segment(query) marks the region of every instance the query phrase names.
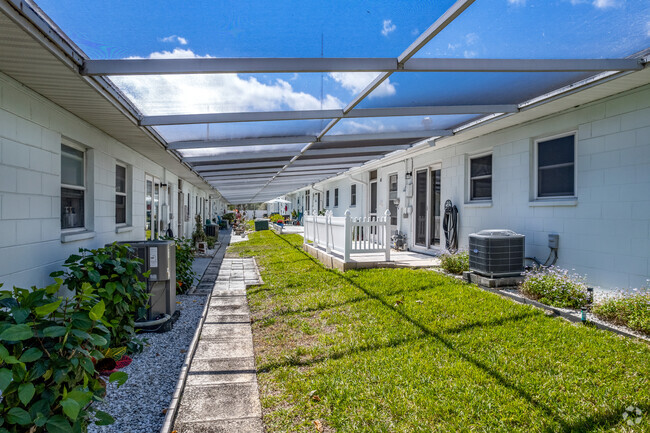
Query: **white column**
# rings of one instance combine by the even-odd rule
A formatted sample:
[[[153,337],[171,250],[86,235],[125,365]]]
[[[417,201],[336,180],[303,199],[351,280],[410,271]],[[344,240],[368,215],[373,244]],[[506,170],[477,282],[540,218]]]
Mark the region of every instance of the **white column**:
[[[383,227],[384,225],[385,243],[385,259],[386,261],[390,261],[390,218],[391,214],[388,208],[385,212],[384,221]]]
[[[350,254],[352,237],[351,228],[351,213],[349,209],[347,209],[344,214],[345,215],[344,228],[344,262],[350,262]]]

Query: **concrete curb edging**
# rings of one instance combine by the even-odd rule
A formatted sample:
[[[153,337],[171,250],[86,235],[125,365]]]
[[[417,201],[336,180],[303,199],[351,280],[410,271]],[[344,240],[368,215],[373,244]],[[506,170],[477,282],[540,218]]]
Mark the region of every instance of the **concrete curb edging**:
[[[530,305],[539,309],[552,311],[555,315],[573,323],[583,323],[582,320],[574,315],[556,308],[527,298],[519,295],[501,290],[486,287],[475,284],[478,288],[507,298],[523,305]],[[593,326],[599,329],[612,332],[625,337],[648,342],[648,340],[637,335],[598,322],[588,321],[585,325]]]
[[[207,317],[208,308],[210,304],[210,300],[208,296],[200,319],[183,364],[174,393],[166,414],[165,420],[159,433],[170,433],[175,419],[177,410],[180,402],[187,378],[187,374],[198,345],[198,343],[203,325]]]

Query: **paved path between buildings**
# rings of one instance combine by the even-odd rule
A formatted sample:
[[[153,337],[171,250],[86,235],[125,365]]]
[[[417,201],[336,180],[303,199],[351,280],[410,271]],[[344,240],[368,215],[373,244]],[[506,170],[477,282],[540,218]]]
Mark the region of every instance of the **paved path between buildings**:
[[[195,353],[192,359],[173,429],[180,433],[263,433],[262,414],[257,382],[250,317],[246,295],[246,286],[262,284],[254,259],[223,258],[216,280],[213,285],[208,308]],[[196,292],[206,290],[209,266]]]

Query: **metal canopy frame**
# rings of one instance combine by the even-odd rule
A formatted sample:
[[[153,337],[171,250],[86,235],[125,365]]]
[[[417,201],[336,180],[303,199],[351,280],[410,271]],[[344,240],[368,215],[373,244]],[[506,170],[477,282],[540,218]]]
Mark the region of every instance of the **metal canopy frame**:
[[[457,105],[409,107],[355,108],[393,74],[413,72],[567,72],[622,73],[644,69],[646,59],[631,58],[619,59],[512,59],[414,58],[415,54],[473,4],[475,0],[458,0],[396,58],[221,58],[84,60],[79,72],[84,76],[195,74],[367,72],[374,72],[378,75],[342,109],[153,115],[138,118],[139,126],[153,133],[156,126],[311,120],[330,120],[317,135],[270,136],[212,140],[180,141],[166,143],[169,150],[182,156],[184,150],[232,148],[236,150],[201,156],[187,156],[181,159],[209,183],[218,188],[226,199],[236,203],[261,201],[324,179],[392,152],[405,150],[414,143],[436,137],[449,136],[469,125],[485,119],[515,113],[524,108],[526,101],[514,104]],[[474,119],[461,121],[447,129],[344,135],[331,134],[332,129],[343,119],[372,118],[437,115],[476,115]],[[300,150],[259,150],[260,145],[305,144]]]

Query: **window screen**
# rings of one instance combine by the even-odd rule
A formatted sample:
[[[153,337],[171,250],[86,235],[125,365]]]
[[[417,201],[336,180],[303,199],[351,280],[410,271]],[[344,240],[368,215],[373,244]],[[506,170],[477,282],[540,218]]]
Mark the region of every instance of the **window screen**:
[[[334,207],[338,207],[339,201],[339,190],[340,189],[336,188],[334,190]]]
[[[541,198],[552,197],[566,197],[575,195],[575,135],[566,136],[537,142],[537,196]]]
[[[484,156],[470,159],[470,200],[490,200],[492,197],[492,154]]]
[[[85,166],[84,152],[62,144],[61,149],[61,229],[82,228],[85,226]]]
[[[351,207],[356,206],[357,184],[353,184],[352,186],[351,184],[350,197],[350,205]]]
[[[116,170],[115,199],[116,207],[115,211],[116,217],[116,224],[122,224],[126,223],[126,204],[127,200],[126,181],[126,167],[120,165],[116,165]]]
[[[328,207],[330,206],[330,192],[328,189],[325,194],[325,206]]]

